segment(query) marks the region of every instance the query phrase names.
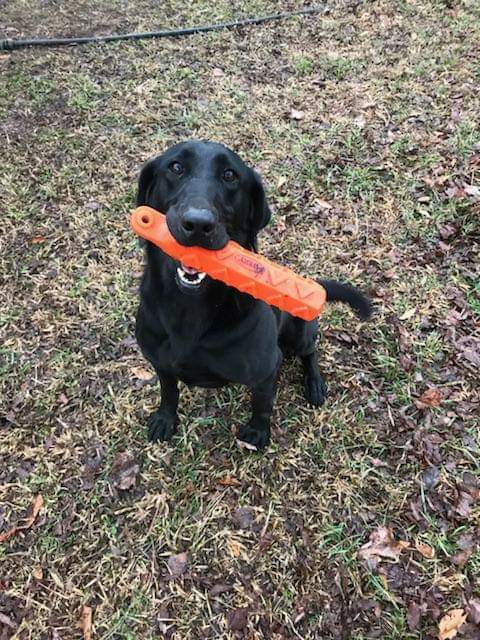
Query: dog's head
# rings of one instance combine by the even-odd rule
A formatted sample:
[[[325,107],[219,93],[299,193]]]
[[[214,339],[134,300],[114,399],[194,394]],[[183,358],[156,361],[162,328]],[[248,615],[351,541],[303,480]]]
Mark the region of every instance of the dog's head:
[[[178,242],[186,246],[198,246],[210,249],[222,249],[229,240],[234,240],[247,249],[256,250],[256,234],[269,222],[270,212],[260,177],[240,159],[238,155],[222,145],[210,142],[190,141],[173,146],[163,154],[146,163],[141,172],[138,185],[137,206],[148,205],[166,214],[169,230]],[[177,282],[181,290],[187,293],[201,292],[208,283],[208,278],[202,273],[179,264],[177,268]]]

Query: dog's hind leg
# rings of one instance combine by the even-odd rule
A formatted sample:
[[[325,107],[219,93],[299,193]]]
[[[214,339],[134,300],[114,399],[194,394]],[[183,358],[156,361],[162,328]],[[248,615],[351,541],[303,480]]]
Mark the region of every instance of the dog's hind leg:
[[[324,403],[327,393],[326,385],[321,375],[317,360],[317,354],[315,350],[308,355],[301,356],[301,359],[304,370],[304,393],[308,403],[314,406],[320,406]]]
[[[237,433],[237,439],[256,449],[262,449],[266,447],[270,440],[270,423],[276,391],[276,386],[278,369],[273,375],[251,389],[251,406],[252,414],[248,423],[240,427]]]
[[[179,394],[177,381],[176,377],[157,371],[158,376],[161,387],[161,402],[159,407],[155,412],[150,415],[148,422],[148,440],[152,442],[169,440],[175,432],[177,424],[177,413]]]
[[[307,322],[298,318],[290,316],[284,326],[284,334],[288,343],[294,352],[300,359],[302,363],[304,372],[304,394],[309,404],[315,406],[320,406],[324,403],[326,396],[326,385],[321,375],[317,360],[316,342],[318,327],[316,320]]]

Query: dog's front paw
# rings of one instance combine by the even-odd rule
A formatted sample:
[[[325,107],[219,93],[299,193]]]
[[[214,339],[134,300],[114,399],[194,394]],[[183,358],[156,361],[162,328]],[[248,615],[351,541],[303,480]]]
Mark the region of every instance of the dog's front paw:
[[[175,432],[177,423],[176,416],[159,409],[152,414],[150,416],[148,420],[148,439],[150,442],[165,441],[169,441]]]
[[[327,393],[326,385],[322,377],[318,375],[307,375],[304,382],[305,396],[309,404],[319,408],[325,401]]]
[[[268,427],[255,425],[252,421],[247,424],[239,428],[236,435],[239,445],[249,449],[256,450],[264,449],[270,443],[270,428]]]

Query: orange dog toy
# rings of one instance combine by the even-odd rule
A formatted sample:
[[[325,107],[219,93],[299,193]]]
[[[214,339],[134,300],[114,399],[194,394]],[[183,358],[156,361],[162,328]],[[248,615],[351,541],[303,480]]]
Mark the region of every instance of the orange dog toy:
[[[232,240],[222,250],[210,250],[198,247],[186,247],[178,243],[169,232],[164,215],[146,205],[133,210],[131,217],[131,226],[134,232],[143,238],[152,242],[170,256],[188,267],[207,273],[211,277],[293,315],[308,321],[320,315],[326,300],[326,293],[324,288],[316,282],[298,275],[286,268],[278,265],[261,256],[245,249]]]

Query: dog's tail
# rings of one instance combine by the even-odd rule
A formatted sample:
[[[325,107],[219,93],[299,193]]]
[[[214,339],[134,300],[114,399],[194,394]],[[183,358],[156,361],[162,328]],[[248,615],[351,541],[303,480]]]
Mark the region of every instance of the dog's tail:
[[[370,299],[358,289],[350,285],[333,280],[319,280],[319,282],[326,290],[328,302],[340,302],[347,303],[357,314],[362,320],[366,320],[371,316],[372,310],[372,305]]]

